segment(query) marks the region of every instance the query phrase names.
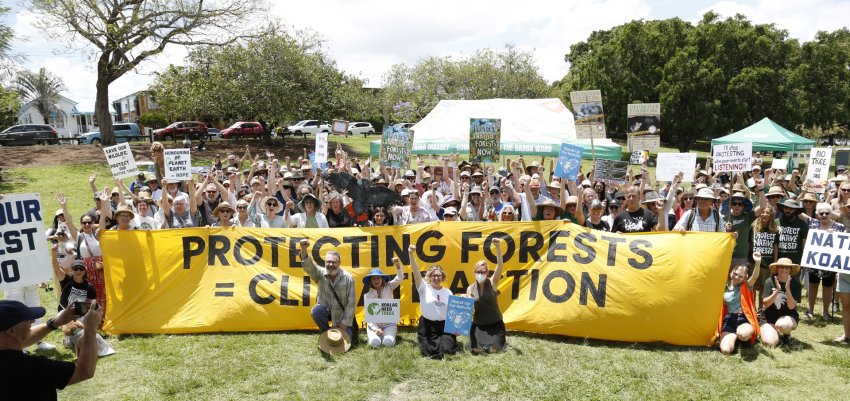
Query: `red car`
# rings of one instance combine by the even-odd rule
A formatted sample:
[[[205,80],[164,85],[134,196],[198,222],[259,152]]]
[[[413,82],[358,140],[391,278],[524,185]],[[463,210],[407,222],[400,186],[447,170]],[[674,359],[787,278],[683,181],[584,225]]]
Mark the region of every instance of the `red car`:
[[[153,131],[153,140],[174,140],[188,138],[193,139],[198,138],[201,134],[205,137],[208,133],[208,127],[206,123],[194,121],[182,121],[178,122],[175,122],[164,128]]]
[[[224,139],[232,139],[240,137],[251,136],[258,138],[262,136],[263,132],[263,128],[261,124],[257,122],[237,122],[227,128],[220,131],[220,137]]]

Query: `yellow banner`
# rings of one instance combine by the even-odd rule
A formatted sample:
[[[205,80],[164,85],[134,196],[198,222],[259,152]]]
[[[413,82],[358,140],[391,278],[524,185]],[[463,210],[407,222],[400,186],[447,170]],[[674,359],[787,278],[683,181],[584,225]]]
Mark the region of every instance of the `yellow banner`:
[[[278,229],[206,228],[153,231],[109,231],[102,234],[108,307],[103,330],[112,333],[175,333],[296,330],[316,328],[309,314],[318,290],[300,266],[298,243],[303,237],[311,240],[311,256],[321,264],[326,251],[334,249],[341,254],[341,266],[354,276],[359,299],[357,320],[362,323],[362,279],[372,267],[381,267],[386,274],[395,274],[391,259],[397,255],[407,267],[405,277],[399,289],[402,325],[414,325],[419,316],[418,297],[409,274],[408,245],[417,245],[417,260],[423,272],[432,264],[439,264],[449,273],[445,284],[456,294],[463,293],[473,278],[473,265],[483,258],[495,269],[493,238],[505,238],[505,272],[500,283],[499,303],[508,329],[632,342],[663,342],[681,345],[710,345],[714,336],[734,240],[730,234],[702,233],[660,233],[624,235],[595,231],[564,222],[486,223],[441,222],[397,227],[321,229]]]

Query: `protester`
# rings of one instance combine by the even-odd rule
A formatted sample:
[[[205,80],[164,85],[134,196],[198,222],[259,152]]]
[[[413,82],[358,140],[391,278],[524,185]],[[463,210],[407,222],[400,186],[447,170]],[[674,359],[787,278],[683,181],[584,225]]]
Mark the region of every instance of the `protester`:
[[[420,205],[420,198],[418,193],[414,189],[413,191],[406,189],[402,191],[402,196],[408,196],[408,202],[407,206],[396,206],[393,210],[395,225],[403,225],[429,222],[436,221],[436,216]]]
[[[687,231],[710,232],[721,232],[725,231],[718,212],[712,207],[715,200],[717,199],[711,189],[705,188],[699,190],[695,198],[697,203],[697,207],[686,212],[682,216],[675,225],[674,230],[682,232]]]
[[[56,391],[94,377],[97,360],[96,331],[102,320],[103,311],[94,303],[85,316],[84,334],[79,342],[80,351],[75,362],[56,361],[40,356],[33,356],[23,352],[25,348],[42,340],[48,333],[69,322],[76,317],[72,308],[65,309],[54,318],[48,320],[45,324],[31,325],[46,314],[45,309],[40,307],[28,307],[21,302],[10,300],[0,300],[0,374],[5,384],[1,394],[4,399],[14,400],[57,399]]]
[[[792,263],[799,264],[802,258],[803,251],[809,228],[808,223],[797,216],[802,212],[802,207],[799,202],[789,199],[787,199],[780,204],[782,208],[782,216],[779,220],[779,258],[789,258]]]
[[[211,225],[211,227],[217,227],[228,228],[234,225],[233,221],[235,212],[235,210],[231,207],[229,202],[225,201],[220,201],[217,205],[213,211],[212,215],[216,221],[216,222]]]
[[[610,231],[610,226],[607,221],[603,220],[602,215],[604,211],[604,206],[602,202],[594,198],[589,209],[589,217],[585,221],[585,226],[594,229],[604,231]]]
[[[398,257],[394,257],[392,261],[398,271],[396,275],[391,281],[388,275],[384,275],[379,268],[372,269],[363,279],[364,287],[370,289],[364,295],[364,305],[368,300],[377,299],[395,299],[393,292],[399,286],[404,277],[403,267]],[[393,323],[367,323],[366,327],[368,343],[371,347],[376,348],[383,346],[391,347],[396,344],[397,324]]]
[[[175,197],[170,190],[168,196],[163,195],[160,208],[164,216],[164,224],[163,228],[185,228],[198,227],[201,221],[201,216],[198,210],[195,197],[191,197],[184,193],[175,191]],[[190,179],[187,184],[190,188],[194,188],[194,180]],[[176,189],[176,182],[172,181],[169,185],[174,185]]]
[[[300,249],[300,256],[304,270],[317,285],[318,289],[316,304],[311,310],[311,316],[319,328],[320,334],[332,327],[342,330],[352,339],[356,333],[352,330],[356,323],[354,314],[356,303],[353,276],[340,267],[340,254],[335,251],[328,251],[325,256],[325,266],[316,266],[308,252],[310,241],[303,238],[299,243]]]
[[[305,192],[299,204],[300,208],[304,212],[296,213],[292,213],[295,209],[295,205],[293,201],[288,201],[284,213],[284,217],[290,228],[329,228],[328,222],[324,214],[319,211],[321,207],[322,203],[316,196],[309,192]]]
[[[442,287],[442,283],[447,277],[442,267],[438,265],[431,265],[423,279],[416,261],[416,248],[413,244],[408,249],[414,283],[419,295],[421,316],[419,320],[417,334],[420,351],[422,355],[435,359],[443,359],[444,355],[457,353],[460,349],[455,333],[444,333],[448,301],[452,293],[449,289]]]
[[[747,264],[749,254],[752,248],[751,239],[751,232],[753,224],[764,207],[768,203],[762,191],[759,191],[760,199],[757,207],[754,208],[752,202],[746,194],[742,192],[734,192],[726,204],[728,211],[725,216],[725,220],[728,222],[727,231],[735,233],[736,242],[732,257],[732,266]],[[770,258],[771,264],[774,259]]]
[[[740,264],[731,270],[724,295],[723,305],[721,310],[720,335],[720,348],[722,353],[728,355],[732,353],[738,340],[754,343],[759,333],[759,327],[753,300],[752,290],[757,282],[760,275],[761,256],[757,251],[752,254],[756,266],[749,278],[745,280],[747,273],[747,264]]]
[[[769,204],[765,204],[762,208],[761,212],[756,220],[752,225],[751,238],[751,242],[754,252],[758,252],[761,256],[762,260],[760,277],[764,278],[769,276],[768,266],[778,259],[779,247],[779,230],[777,220],[774,218],[775,214],[774,207]],[[758,293],[757,297],[759,310],[762,309],[763,302],[764,280],[759,280],[755,287]]]
[[[287,224],[284,216],[278,215],[283,209],[282,203],[276,197],[270,196],[265,196],[260,192],[255,192],[253,199],[248,208],[248,214],[257,228],[284,228]]]
[[[801,298],[801,284],[795,277],[799,272],[800,266],[787,258],[781,258],[776,262],[772,263],[769,267],[771,274],[764,282],[765,294],[769,294],[763,300],[765,310],[764,314],[766,322],[761,325],[761,334],[762,342],[765,346],[772,347],[778,344],[781,336],[783,343],[787,343],[790,339],[790,334],[797,326],[799,318],[796,308]]]
[[[835,338],[835,341],[841,343],[846,343],[850,344],[850,273],[839,273],[837,279],[838,282],[836,292],[841,304],[841,308],[843,329],[843,334]]]
[[[807,293],[808,306],[804,316],[809,319],[813,318],[814,308],[817,298],[818,287],[822,282],[823,316],[825,321],[829,322],[833,319],[830,310],[833,299],[833,290],[837,273],[818,269],[810,269],[808,273],[808,282],[809,284]],[[809,217],[809,229],[817,229],[832,232],[845,232],[847,227],[832,220],[832,207],[827,203],[819,203],[816,207],[816,217]]]
[[[645,208],[641,208],[639,187],[635,186],[631,186],[626,191],[625,199],[626,199],[625,210],[621,207],[621,211],[616,217],[612,226],[612,231],[620,233],[647,232],[653,231],[658,228],[658,220],[657,216]]]
[[[504,351],[506,347],[505,327],[499,307],[497,297],[500,293],[498,286],[503,269],[503,260],[502,239],[498,238],[493,240],[496,258],[496,268],[488,278],[489,268],[485,260],[478,261],[474,267],[475,282],[467,288],[466,295],[474,299],[474,307],[470,332],[470,348],[475,355],[483,352],[494,353]]]

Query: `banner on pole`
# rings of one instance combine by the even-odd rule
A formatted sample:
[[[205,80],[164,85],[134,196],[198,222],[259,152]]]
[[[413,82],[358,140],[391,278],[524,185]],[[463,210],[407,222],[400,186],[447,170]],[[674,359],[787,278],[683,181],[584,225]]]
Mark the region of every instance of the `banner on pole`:
[[[606,138],[606,132],[601,90],[590,90],[588,91],[578,91],[569,93],[575,119],[576,139],[595,139]]]
[[[564,143],[562,143],[561,147],[555,168],[554,175],[561,178],[570,179],[574,179],[577,175],[582,162],[584,150],[582,147]]]
[[[645,135],[637,136],[630,134],[628,136],[628,141],[629,151],[632,152],[639,150],[646,150],[652,153],[658,152],[660,149],[660,135]]]
[[[627,104],[627,111],[628,134],[632,136],[653,135],[661,135],[660,116],[661,116],[660,103],[647,103],[645,104]]]
[[[135,177],[139,172],[129,143],[125,142],[120,144],[103,148],[104,153],[111,171],[114,178],[121,179],[131,177]]]
[[[715,145],[713,148],[712,161],[713,159],[713,170],[716,172],[750,172],[752,169],[752,143],[738,143],[736,144],[731,144]]]
[[[328,159],[329,150],[328,149],[328,132],[320,132],[316,133],[315,146],[315,159],[311,162],[318,163],[326,163]]]
[[[602,180],[609,184],[619,185],[626,183],[629,165],[629,161],[612,160],[604,159],[597,159],[594,166],[594,180]]]
[[[408,168],[410,164],[410,159],[412,139],[412,134],[408,129],[404,128],[397,129],[391,126],[386,126],[383,132],[380,151],[380,164],[383,166],[397,168]]]
[[[499,163],[500,157],[501,119],[489,118],[470,118],[469,146],[469,163]]]
[[[809,192],[823,194],[828,186],[829,170],[831,162],[832,148],[812,148],[807,165],[807,173],[803,185],[803,189]]]

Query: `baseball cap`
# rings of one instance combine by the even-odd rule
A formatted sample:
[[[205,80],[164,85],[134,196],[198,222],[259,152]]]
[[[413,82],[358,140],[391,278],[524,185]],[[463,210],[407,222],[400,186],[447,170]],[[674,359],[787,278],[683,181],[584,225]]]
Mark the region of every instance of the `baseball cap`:
[[[46,313],[45,309],[41,307],[29,307],[18,301],[6,300],[2,300],[0,303],[0,331],[6,330],[23,321],[34,320],[43,317]]]

